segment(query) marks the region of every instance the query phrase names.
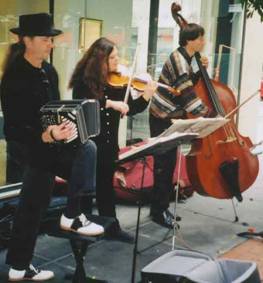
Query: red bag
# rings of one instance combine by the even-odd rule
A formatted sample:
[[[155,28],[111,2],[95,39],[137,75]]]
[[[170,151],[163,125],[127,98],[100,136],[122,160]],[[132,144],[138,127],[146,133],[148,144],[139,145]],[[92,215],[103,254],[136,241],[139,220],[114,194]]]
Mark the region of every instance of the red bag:
[[[151,190],[153,187],[153,156],[146,156],[145,161],[141,160],[138,160],[124,163],[117,169],[114,176],[113,183],[114,188],[117,198],[124,200],[131,201],[136,201],[142,196],[141,193],[146,197],[150,195]],[[179,194],[185,198],[189,197],[193,194],[193,190],[189,181],[186,169],[186,162],[185,157],[181,154],[181,164],[180,185],[180,189]],[[176,165],[173,177],[173,182],[175,186],[178,176],[178,169]],[[120,154],[125,152],[131,149],[133,147],[129,146],[130,147],[125,147],[120,150]],[[142,178],[144,162],[145,162],[144,181],[142,187]],[[139,143],[136,145],[140,145],[144,143]],[[144,190],[141,192],[141,188]],[[177,160],[179,157],[177,155]]]

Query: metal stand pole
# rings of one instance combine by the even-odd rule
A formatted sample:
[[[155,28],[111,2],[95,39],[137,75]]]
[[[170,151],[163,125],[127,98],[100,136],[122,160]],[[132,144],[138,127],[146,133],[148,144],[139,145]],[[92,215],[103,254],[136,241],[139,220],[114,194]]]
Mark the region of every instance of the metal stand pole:
[[[179,194],[180,184],[181,168],[182,162],[182,158],[181,145],[179,145],[177,149],[177,157],[179,153],[178,165],[177,180],[175,188],[176,188],[175,202],[174,205],[174,218],[173,229],[172,246],[172,250],[176,249],[175,248],[176,231],[178,228],[176,220],[177,214],[177,207]]]
[[[140,221],[140,217],[142,202],[141,198],[140,196],[138,203],[138,210],[136,227],[135,244],[134,243],[133,256],[132,273],[131,283],[135,283],[136,265],[137,255],[138,243],[139,229]],[[141,160],[143,163],[142,173],[141,184],[141,188],[140,192],[142,192],[143,188],[145,172],[146,164],[146,159],[144,156]]]

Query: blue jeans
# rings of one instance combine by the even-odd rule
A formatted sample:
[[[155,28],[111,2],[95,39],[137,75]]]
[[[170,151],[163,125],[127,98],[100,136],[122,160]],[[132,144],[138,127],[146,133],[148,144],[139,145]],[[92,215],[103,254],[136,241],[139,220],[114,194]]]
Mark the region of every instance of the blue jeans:
[[[22,188],[19,203],[14,220],[12,234],[6,259],[6,263],[17,269],[26,269],[29,265],[32,259],[41,219],[47,208],[51,198],[54,185],[55,176],[59,176],[67,180],[69,184],[68,199],[65,215],[72,218],[78,216],[81,212],[79,204],[82,194],[88,194],[95,191],[96,179],[96,146],[93,141],[89,141],[85,144],[82,144],[75,148],[69,144],[61,146],[45,147],[36,155],[36,149],[30,151],[27,147],[26,151],[28,155],[27,165],[24,171]]]
[[[64,178],[68,180],[69,185],[68,196],[68,201],[67,206],[65,211],[65,215],[70,218],[76,217],[83,211],[79,211],[80,207],[80,199],[86,195],[95,194],[96,186],[96,169],[97,163],[96,146],[93,141],[89,141],[89,142],[79,147],[72,165],[70,177],[65,176]],[[89,202],[90,206],[93,204]]]

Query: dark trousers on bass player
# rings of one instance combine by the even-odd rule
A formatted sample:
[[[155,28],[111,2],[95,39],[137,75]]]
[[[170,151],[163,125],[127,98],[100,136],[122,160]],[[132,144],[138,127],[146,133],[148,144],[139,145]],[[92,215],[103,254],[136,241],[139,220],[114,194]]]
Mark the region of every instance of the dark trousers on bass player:
[[[6,263],[16,269],[21,270],[28,268],[33,256],[34,249],[39,229],[41,218],[45,212],[49,204],[54,184],[54,180],[56,175],[68,180],[69,185],[67,206],[65,212],[66,216],[72,218],[77,216],[81,213],[80,204],[80,200],[82,196],[95,190],[96,171],[96,146],[91,140],[86,143],[77,147],[71,147],[71,144],[48,148],[44,147],[43,151],[32,152],[20,144],[15,142],[17,147],[24,152],[25,159],[21,161],[25,167],[23,178],[23,184],[20,196],[20,201],[14,219],[12,234],[6,259]]]
[[[176,164],[177,148],[172,149],[160,155],[156,154],[154,157],[154,172],[153,170],[154,178],[154,186],[152,192],[151,214],[162,212],[169,207],[169,202],[170,196],[173,191],[173,175],[175,168]],[[171,122],[163,119],[159,119],[150,114],[149,120],[151,137],[155,137],[159,135],[171,125]]]

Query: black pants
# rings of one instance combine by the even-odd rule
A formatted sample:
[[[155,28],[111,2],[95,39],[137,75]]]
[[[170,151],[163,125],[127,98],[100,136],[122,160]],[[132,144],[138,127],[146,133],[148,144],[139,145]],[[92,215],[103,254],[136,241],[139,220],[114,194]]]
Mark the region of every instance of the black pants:
[[[163,154],[154,156],[154,186],[152,192],[152,197],[151,210],[153,213],[157,212],[161,212],[165,210],[169,207],[169,203],[170,195],[173,191],[173,175],[175,168],[176,164],[177,148],[175,148],[169,151],[168,151]],[[151,137],[155,137],[159,135],[171,125],[170,121],[159,119],[150,114],[149,120],[150,124],[150,129]]]
[[[113,177],[116,167],[115,162],[117,158],[118,154],[118,150],[113,148],[115,147],[111,145],[103,145],[97,144],[97,169],[96,192],[96,198],[99,215],[104,216],[112,217],[116,218],[115,197],[115,193],[113,185]]]
[[[7,155],[6,166],[6,180],[7,184],[12,184],[20,182],[22,182],[23,174],[25,167],[25,162],[24,162],[26,158],[25,153],[26,155],[24,147],[20,144],[15,142],[7,142],[6,155]]]
[[[39,152],[38,156],[31,156],[37,152],[28,153],[29,157],[23,177],[23,184],[20,196],[20,201],[14,218],[13,229],[6,260],[6,263],[19,270],[26,269],[31,262],[42,216],[45,212],[49,204],[53,189],[55,176],[57,175],[68,180],[69,186],[67,207],[65,213],[66,217],[75,217],[81,213],[79,205],[81,195],[95,190],[96,167],[96,147],[94,143],[90,141],[86,144],[73,149],[69,146],[56,147]]]

